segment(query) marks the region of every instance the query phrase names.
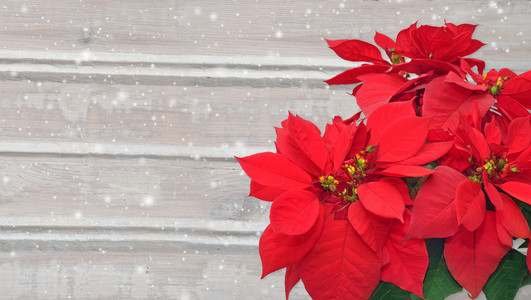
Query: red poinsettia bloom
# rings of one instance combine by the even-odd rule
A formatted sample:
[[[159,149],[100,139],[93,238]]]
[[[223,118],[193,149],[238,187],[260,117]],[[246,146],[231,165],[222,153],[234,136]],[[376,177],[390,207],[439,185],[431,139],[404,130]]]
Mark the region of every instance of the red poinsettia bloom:
[[[413,23],[409,28],[403,30],[397,35],[396,42],[396,51],[401,55],[411,58],[425,58],[443,61],[456,64],[459,63],[459,58],[469,55],[475,52],[485,44],[471,37],[477,25],[463,24],[457,26],[451,23],[445,23],[445,26],[439,27],[424,25],[417,28],[417,23]]]
[[[415,100],[417,108],[417,114],[423,115],[424,91],[428,92],[427,116],[435,116],[435,120],[431,123],[432,128],[441,129],[449,118],[448,126],[455,125],[455,111],[466,111],[473,98],[481,94],[477,89],[469,91],[466,86],[456,87],[459,98],[448,96],[444,99],[433,101],[434,97],[445,97],[445,93],[441,93],[441,89],[447,88],[445,78],[449,74],[455,75],[462,83],[465,79],[467,74],[461,63],[470,68],[476,65],[481,72],[484,67],[484,62],[476,59],[462,57],[474,52],[485,44],[471,38],[476,26],[467,24],[455,25],[447,22],[443,27],[425,26],[417,27],[416,23],[399,33],[395,42],[390,38],[377,32],[374,39],[376,43],[385,51],[390,61],[383,59],[378,48],[371,44],[358,40],[327,40],[328,45],[337,55],[346,60],[353,61],[361,61],[370,63],[346,71],[326,81],[329,85],[363,83],[355,87],[352,94],[365,115],[370,117],[373,111],[382,105],[389,102]],[[489,107],[493,104],[486,101],[479,101]],[[409,73],[418,74],[414,79],[410,78]],[[492,97],[484,96],[482,100],[487,99],[492,102]],[[435,79],[435,83],[430,83]],[[442,107],[442,111],[437,111]]]
[[[475,73],[467,61],[461,60],[461,68],[473,79],[477,86],[462,84],[470,89],[479,90],[490,95],[497,100],[495,106],[506,121],[510,121],[515,118],[530,115],[528,109],[531,109],[531,71],[518,75],[506,68],[497,71],[493,69],[482,75]],[[479,68],[477,72],[481,73],[483,69]],[[460,80],[454,81],[459,84]],[[460,81],[463,82],[462,78]]]
[[[445,74],[449,72],[455,72],[463,76],[467,75],[459,67],[459,58],[472,54],[484,45],[479,41],[471,38],[476,26],[468,24],[455,25],[447,22],[443,27],[425,26],[418,27],[416,22],[408,28],[397,34],[396,43],[390,38],[377,32],[374,37],[375,43],[385,51],[390,61],[383,59],[379,49],[372,44],[359,40],[327,40],[328,45],[337,55],[346,60],[357,62],[366,62],[370,63],[346,71],[326,81],[329,85],[352,84],[365,80],[359,76],[367,74],[377,74],[388,73],[402,75],[413,73],[420,75],[431,72],[437,74]],[[467,62],[473,65],[480,63],[476,60],[465,58]],[[411,58],[407,62],[405,57]]]
[[[422,297],[422,280],[428,264],[426,250],[423,240],[401,241],[405,235],[411,214],[405,207],[411,204],[408,187],[399,177],[420,177],[432,174],[432,170],[421,167],[445,154],[454,143],[445,142],[425,144],[430,119],[416,117],[411,101],[387,104],[376,111],[367,124],[356,125],[356,118],[345,121],[338,117],[327,127],[322,138],[316,126],[297,116],[290,115],[277,130],[277,153],[262,153],[238,159],[242,167],[252,180],[250,194],[272,202],[270,224],[260,239],[260,251],[263,267],[263,276],[287,266],[286,292],[301,278],[311,296],[317,299],[330,297],[363,299],[368,298],[380,280],[389,281]],[[324,280],[330,283],[323,285]]]
[[[408,237],[418,238],[447,237],[444,252],[448,267],[455,279],[475,297],[480,293],[489,276],[497,267],[502,258],[512,246],[512,237],[530,238],[529,225],[513,199],[531,204],[531,135],[531,116],[514,119],[510,124],[506,135],[503,139],[494,122],[485,124],[485,135],[462,118],[460,127],[455,131],[457,152],[450,152],[449,156],[460,153],[457,157],[442,159],[443,163],[449,162],[453,166],[459,166],[457,170],[447,166],[439,166],[436,171],[423,185],[416,198]]]

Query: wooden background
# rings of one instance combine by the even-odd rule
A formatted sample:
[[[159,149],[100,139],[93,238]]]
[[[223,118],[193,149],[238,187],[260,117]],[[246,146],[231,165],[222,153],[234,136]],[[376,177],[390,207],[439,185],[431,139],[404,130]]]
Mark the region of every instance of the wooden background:
[[[480,24],[474,36],[488,44],[475,57],[488,60],[488,67],[510,67],[518,73],[531,69],[531,1],[340,1],[282,1],[236,0],[232,1],[58,0],[2,0],[0,10],[0,299],[283,299],[283,270],[260,280],[261,267],[257,248],[258,238],[268,221],[268,205],[247,196],[249,181],[232,156],[274,150],[274,129],[290,110],[322,126],[336,114],[347,117],[358,110],[345,87],[328,88],[322,81],[355,64],[340,60],[326,46],[323,38],[337,39],[354,38],[371,41],[375,30],[395,37],[399,30],[418,20],[423,24],[442,25],[444,20]],[[292,293],[293,299],[308,299],[301,284]],[[519,300],[531,297],[530,288],[520,291]],[[450,298],[467,299],[465,292]]]

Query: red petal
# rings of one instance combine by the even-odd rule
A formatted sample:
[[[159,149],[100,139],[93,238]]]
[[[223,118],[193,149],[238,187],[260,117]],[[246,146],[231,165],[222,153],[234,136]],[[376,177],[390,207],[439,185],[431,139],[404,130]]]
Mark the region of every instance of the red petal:
[[[367,123],[367,128],[370,132],[371,137],[370,138],[369,144],[375,145],[380,140],[383,133],[393,122],[403,117],[410,116],[415,116],[415,112],[411,101],[407,101],[403,102],[401,101],[399,102],[394,102],[386,104],[381,106],[377,109],[371,114],[371,118],[368,118]]]
[[[494,103],[494,99],[491,94],[481,93],[475,93],[467,89],[458,86],[452,83],[443,82],[446,77],[442,76],[432,80],[426,87],[424,95],[423,116],[428,117],[434,117],[430,128],[435,129],[441,128],[444,129],[455,130],[459,124],[459,117],[461,114],[470,115],[473,109],[474,100],[478,101],[478,105],[481,117],[487,112]]]
[[[325,81],[325,82],[330,85],[353,84],[361,81],[357,77],[363,74],[374,73],[384,73],[390,68],[390,64],[381,64],[377,65],[363,65],[359,67],[347,70],[337,75],[330,79]]]
[[[375,32],[374,40],[376,44],[386,51],[388,51],[388,49],[394,49],[396,46],[395,42],[390,38],[385,35]]]
[[[487,210],[484,222],[476,231],[472,232],[465,230],[461,230],[454,236],[446,239],[444,249],[444,254],[449,270],[458,283],[471,293],[471,298],[476,298],[479,294],[491,273],[494,272],[503,256],[510,250],[510,247],[501,244],[496,233],[496,226],[495,213]]]
[[[296,189],[303,189],[309,187],[312,183],[312,179],[309,174],[283,156],[282,155],[269,152],[264,152],[241,158],[236,157],[242,168],[251,179],[262,185],[271,186],[287,190]]]
[[[394,221],[386,244],[386,248],[390,255],[390,261],[382,269],[381,280],[392,283],[403,289],[414,293],[418,296],[422,298],[423,281],[429,262],[425,242],[421,239],[415,239],[403,241],[409,226],[410,212],[406,209],[404,225]]]
[[[423,56],[427,57],[426,50],[420,47],[416,42],[415,37],[417,29],[417,22],[411,25],[406,29],[401,30],[398,34],[396,40],[396,48],[397,52],[405,56],[410,57],[419,57]]]
[[[416,165],[423,165],[434,161],[440,158],[449,152],[452,147],[453,147],[454,143],[453,141],[448,141],[446,142],[439,142],[427,144],[423,144],[419,151],[412,157],[400,162],[401,164]]]
[[[526,263],[529,271],[531,272],[531,253],[528,253],[526,256]]]
[[[373,73],[371,74],[366,74],[358,76],[358,79],[363,82],[360,89],[356,92],[356,100],[358,105],[368,118],[374,110],[386,103],[388,103],[391,98],[407,81],[404,77],[396,74],[381,74]]]
[[[523,183],[514,181],[510,181],[503,184],[497,186],[512,196],[519,200],[531,205],[531,185],[530,185]]]
[[[405,182],[398,178],[386,178],[385,180],[392,183],[397,190],[399,191],[406,206],[410,206],[414,204],[409,192],[409,188],[407,184]]]
[[[486,139],[483,134],[474,128],[471,127],[469,133],[470,142],[475,155],[474,156],[479,159],[482,160],[490,156],[491,152],[489,145]]]
[[[332,158],[334,171],[339,170],[344,162],[347,155],[350,151],[353,139],[357,130],[356,126],[346,126],[339,135],[339,137],[335,141],[333,148],[332,154]]]
[[[471,91],[486,91],[488,87],[481,85],[472,84],[466,81],[460,76],[453,72],[449,72],[445,78],[444,82],[447,83],[452,83]]]
[[[503,114],[510,119],[512,119],[529,115],[528,111],[523,105],[512,98],[502,94],[497,95],[497,100],[496,105]]]
[[[277,197],[271,206],[270,219],[271,226],[275,233],[278,233],[290,235],[299,235],[305,233],[313,226],[317,219],[319,214],[319,201],[314,193],[303,190],[292,190],[284,193]]]
[[[486,140],[487,140],[489,144],[500,144],[502,139],[502,137],[500,129],[495,123],[495,119],[493,117],[492,121],[486,124],[484,129]]]
[[[460,53],[460,56],[465,56],[471,54],[475,52],[485,45],[487,45],[480,41],[475,39],[471,39],[469,47],[467,49]],[[482,70],[481,67],[479,72],[482,73]]]
[[[510,124],[508,129],[507,140],[507,145],[510,149],[509,153],[515,153],[520,152],[528,148],[531,143],[531,125],[529,117],[521,117],[513,120]]]
[[[488,178],[486,172],[484,172],[483,177],[484,177],[484,181],[483,185],[489,199],[493,204],[495,206],[496,210],[503,210],[504,208],[504,203],[502,199],[501,198],[500,194],[497,189],[496,189],[492,183],[488,182]]]
[[[287,190],[262,185],[252,180],[250,186],[250,191],[249,196],[255,197],[261,200],[268,201],[272,201],[277,198],[280,194],[284,193]]]
[[[458,228],[455,204],[454,202],[456,194],[457,187],[460,182],[467,178],[459,172],[451,168],[443,166],[440,166],[435,169],[436,173],[430,176],[423,184],[414,201],[411,223],[407,238],[439,238],[451,236],[457,232]]]
[[[502,193],[501,196],[504,202],[504,209],[497,212],[497,216],[499,216],[504,226],[511,235],[518,238],[526,239],[530,237],[530,231],[529,226],[524,216],[518,207],[510,197]]]
[[[481,60],[477,59],[469,58],[461,58],[461,62],[460,65],[463,70],[469,75],[471,76],[474,81],[478,84],[481,84],[483,81],[483,76],[478,74],[483,74],[483,73],[485,66],[485,62]],[[471,68],[473,67],[476,66],[478,70],[478,73],[473,72]]]
[[[327,151],[319,130],[314,124],[297,116],[293,116],[290,112],[288,119],[282,123],[290,133],[293,140],[304,154],[314,162],[316,166],[323,170],[328,160],[328,151]],[[298,161],[293,161],[299,165]],[[287,157],[291,160],[293,157]]]
[[[320,236],[324,225],[324,209],[321,208],[319,216],[315,224],[307,233],[300,235],[287,235],[275,233],[271,225],[267,227],[260,239],[259,248],[263,271],[262,278],[273,272],[282,268],[291,266],[301,260],[313,247],[317,240]]]
[[[486,212],[486,201],[481,185],[473,181],[467,179],[462,181],[461,181],[457,187],[456,198],[455,203],[458,222],[459,225],[463,225],[467,230],[472,231],[476,230],[482,223]]]
[[[377,63],[389,63],[383,59],[382,59],[380,50],[372,44],[359,40],[326,40],[329,46],[337,55],[343,59],[357,62],[357,61]]]
[[[382,179],[383,180],[363,184],[358,187],[357,192],[361,202],[367,210],[381,217],[388,218],[395,218],[403,222],[403,214],[405,209],[405,205],[401,193],[394,185],[393,181]]]
[[[289,130],[285,128],[275,128],[277,136],[277,139],[275,143],[277,150],[277,152],[287,158],[298,166],[299,166],[307,172],[315,176],[320,176],[323,172],[321,168],[317,166],[315,162],[308,156],[306,148],[301,147],[298,143],[295,136],[294,138],[290,133]]]
[[[382,134],[377,152],[379,162],[398,162],[409,158],[415,155],[424,144],[428,131],[430,120],[429,118],[413,117],[404,117],[392,123]]]
[[[391,223],[391,219],[382,218],[373,214],[365,209],[359,201],[354,203],[349,206],[348,215],[348,220],[352,226],[369,247],[376,253],[380,252],[382,248],[385,244]]]
[[[528,109],[531,109],[531,71],[529,71],[512,78],[504,84],[503,90],[501,94],[508,96],[512,98],[517,101]]]
[[[393,65],[389,72],[396,73],[403,71],[411,73],[414,73],[419,75],[429,73],[430,71],[434,71],[438,74],[446,74],[449,72],[454,72],[464,77],[466,74],[455,65],[444,61],[430,59],[414,58],[410,62],[394,65]]]
[[[500,243],[509,247],[513,247],[513,239],[511,235],[506,229],[502,222],[501,216],[499,216],[499,214],[500,210],[496,210],[496,228],[498,236]]]
[[[387,176],[402,177],[421,177],[430,175],[434,173],[434,171],[423,167],[418,166],[404,165],[395,165],[378,172],[378,174]]]
[[[289,294],[292,289],[300,280],[300,267],[299,263],[296,263],[296,264],[289,266],[286,268],[285,281],[285,290],[286,300],[290,299],[289,298]]]
[[[321,237],[312,249],[302,261],[301,276],[306,289],[313,299],[368,299],[379,282],[381,265],[379,258],[363,241],[346,220],[336,220],[332,217],[327,219]]]

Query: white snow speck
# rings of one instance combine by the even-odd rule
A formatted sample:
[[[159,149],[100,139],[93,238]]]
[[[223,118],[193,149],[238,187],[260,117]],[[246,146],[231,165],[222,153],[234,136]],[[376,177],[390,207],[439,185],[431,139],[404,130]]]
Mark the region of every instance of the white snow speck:
[[[151,196],[145,196],[143,200],[143,204],[146,206],[152,206],[154,203],[154,198]]]

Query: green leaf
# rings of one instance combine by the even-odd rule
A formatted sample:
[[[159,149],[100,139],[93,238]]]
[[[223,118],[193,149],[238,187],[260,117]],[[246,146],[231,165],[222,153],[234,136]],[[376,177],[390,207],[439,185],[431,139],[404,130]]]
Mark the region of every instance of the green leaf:
[[[427,247],[429,258],[429,266],[424,280],[423,295],[426,299],[433,300],[443,300],[448,296],[462,290],[462,288],[454,279],[448,269],[443,255],[444,243],[444,239],[431,239],[427,241]],[[415,296],[414,295],[413,299],[421,299]]]
[[[519,252],[513,249],[511,249],[504,257],[496,270],[489,278],[483,290],[488,300],[498,300],[513,299],[521,286],[524,279],[529,274],[526,263],[526,257]]]
[[[369,300],[411,300],[410,293],[401,289],[395,285],[387,282],[380,281],[379,285],[374,291]]]
[[[528,274],[523,280],[521,286],[522,287],[526,286],[531,284],[531,274]]]

